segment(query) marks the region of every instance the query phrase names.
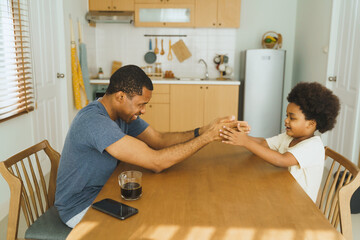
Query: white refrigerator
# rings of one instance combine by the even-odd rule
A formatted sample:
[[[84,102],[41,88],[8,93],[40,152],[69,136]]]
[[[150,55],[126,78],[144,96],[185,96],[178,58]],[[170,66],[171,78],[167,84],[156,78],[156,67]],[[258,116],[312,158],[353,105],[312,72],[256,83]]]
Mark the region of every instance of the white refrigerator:
[[[285,50],[261,49],[246,50],[244,93],[244,110],[243,119],[248,122],[251,127],[250,135],[256,137],[269,137],[274,136],[280,133],[282,124],[282,105],[284,80],[285,60]]]

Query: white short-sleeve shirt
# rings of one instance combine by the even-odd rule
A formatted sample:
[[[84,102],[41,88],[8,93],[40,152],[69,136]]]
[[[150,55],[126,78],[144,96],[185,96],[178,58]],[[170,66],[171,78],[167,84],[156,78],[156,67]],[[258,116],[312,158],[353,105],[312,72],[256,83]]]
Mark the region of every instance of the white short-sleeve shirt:
[[[289,167],[288,169],[292,175],[314,202],[316,202],[317,195],[321,184],[322,177],[324,166],[325,156],[325,152],[323,144],[321,138],[318,136],[314,136],[298,143],[293,147],[289,147],[289,145],[293,139],[292,137],[288,136],[286,132],[276,136],[266,139],[267,143],[270,148],[279,152],[282,154],[286,152],[289,152],[295,157],[299,164],[294,166]]]

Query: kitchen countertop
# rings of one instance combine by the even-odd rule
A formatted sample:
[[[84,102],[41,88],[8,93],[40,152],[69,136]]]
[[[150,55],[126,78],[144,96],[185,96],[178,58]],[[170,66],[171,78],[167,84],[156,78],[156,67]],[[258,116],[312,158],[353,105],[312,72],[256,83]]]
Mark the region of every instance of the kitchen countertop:
[[[152,79],[153,84],[192,84],[197,85],[195,84],[200,84],[205,85],[203,84],[210,85],[240,85],[240,81],[234,80],[218,80],[214,79],[208,80],[201,80],[198,78],[182,78],[179,80],[175,78],[171,78],[173,79]],[[109,79],[92,79],[91,78],[90,83],[96,85],[105,85],[109,84]]]

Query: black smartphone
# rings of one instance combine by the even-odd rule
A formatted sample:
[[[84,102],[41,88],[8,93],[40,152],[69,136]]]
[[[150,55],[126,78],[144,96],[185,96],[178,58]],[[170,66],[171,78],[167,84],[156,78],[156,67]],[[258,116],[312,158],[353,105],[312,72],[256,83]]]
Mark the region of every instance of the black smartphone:
[[[129,217],[138,213],[138,209],[132,207],[114,200],[110,199],[104,199],[100,201],[93,204],[92,205],[93,208],[108,214],[119,219],[123,220]]]

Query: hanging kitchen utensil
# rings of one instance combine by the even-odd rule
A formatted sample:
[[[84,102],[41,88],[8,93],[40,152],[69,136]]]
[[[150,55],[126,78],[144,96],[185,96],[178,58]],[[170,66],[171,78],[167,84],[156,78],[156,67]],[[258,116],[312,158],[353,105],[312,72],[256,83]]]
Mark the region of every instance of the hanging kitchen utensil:
[[[172,61],[173,58],[171,50],[172,50],[171,47],[171,40],[169,40],[169,52],[167,57],[169,61]]]
[[[180,40],[171,46],[173,51],[175,55],[179,61],[180,62],[182,62],[187,59],[191,57],[192,56],[190,52],[183,41],[184,40]]]
[[[161,39],[161,50],[160,55],[164,55],[165,53],[163,46],[163,39]]]
[[[144,59],[146,63],[151,64],[155,62],[156,60],[156,55],[152,50],[152,42],[150,38],[149,40],[149,51],[145,54]]]
[[[157,37],[155,37],[155,46],[154,53],[157,54],[159,53],[159,49],[157,45],[158,45],[157,42]]]

